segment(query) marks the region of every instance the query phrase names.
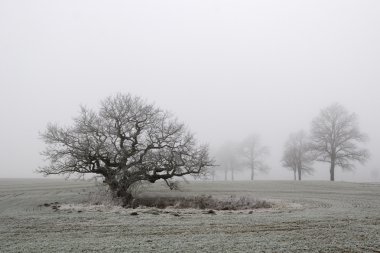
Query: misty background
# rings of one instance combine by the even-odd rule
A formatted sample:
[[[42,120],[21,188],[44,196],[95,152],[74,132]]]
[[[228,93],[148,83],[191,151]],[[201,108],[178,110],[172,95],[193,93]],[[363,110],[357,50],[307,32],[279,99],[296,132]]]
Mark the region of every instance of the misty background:
[[[380,1],[280,1],[227,1],[223,0],[159,1],[24,1],[2,0],[0,4],[0,160],[0,177],[43,177],[33,171],[44,162],[39,154],[45,147],[38,133],[44,131],[48,121],[70,126],[72,118],[78,114],[80,105],[97,108],[99,101],[118,92],[140,96],[173,113],[193,131],[200,142],[208,143],[213,151],[227,141],[240,141],[251,133],[260,135],[262,144],[269,147],[270,153],[267,162],[271,169],[267,174],[257,174],[256,179],[292,179],[294,174],[281,166],[284,145],[290,133],[303,129],[309,131],[312,119],[318,115],[321,109],[335,102],[358,114],[361,132],[368,133],[370,140],[366,145],[372,156],[365,166],[360,166],[353,172],[336,171],[336,181],[380,181],[380,24]],[[315,174],[304,179],[329,180],[329,164],[317,164]],[[249,179],[249,171],[240,175],[236,172],[235,179]],[[223,179],[223,173],[216,179]]]

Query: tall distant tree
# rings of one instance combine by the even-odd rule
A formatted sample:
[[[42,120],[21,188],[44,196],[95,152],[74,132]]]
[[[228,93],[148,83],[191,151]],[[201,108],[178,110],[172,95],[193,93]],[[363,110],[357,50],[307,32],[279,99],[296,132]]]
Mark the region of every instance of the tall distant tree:
[[[212,181],[215,181],[216,172],[215,169],[211,169],[210,168],[209,173],[211,177]]]
[[[251,172],[251,180],[254,180],[255,172],[259,171],[262,172],[266,172],[269,170],[269,166],[266,165],[264,161],[265,157],[269,155],[269,151],[267,147],[261,145],[259,136],[255,135],[251,135],[246,138],[241,142],[240,147],[240,153],[242,160],[243,165],[249,168]]]
[[[175,177],[181,177],[187,175],[197,175],[206,172],[207,168],[212,167],[213,163],[208,154],[208,147],[198,145],[192,133],[187,130],[184,124],[178,122],[168,113],[146,102],[140,98],[129,95],[118,94],[102,101],[99,112],[83,108],[71,127],[60,127],[51,123],[41,137],[47,145],[46,150],[42,153],[50,163],[38,171],[46,175],[59,174],[94,174],[102,176],[115,197],[122,199],[125,205],[129,204],[133,197],[130,191],[135,184],[142,181],[156,182],[158,180],[164,180],[169,187],[173,186],[171,179]]]
[[[310,143],[306,134],[303,130],[290,135],[288,140],[285,145],[285,148],[283,156],[282,161],[283,166],[292,170],[294,174],[294,180],[297,180],[297,174],[298,172],[298,180],[301,180],[303,174],[310,174],[313,172],[313,168],[311,166],[314,160],[314,156],[313,156]]]
[[[311,131],[312,147],[315,152],[318,161],[330,163],[330,180],[335,181],[335,166],[341,167],[344,170],[352,170],[354,167],[354,162],[364,163],[368,159],[369,155],[367,150],[358,146],[359,143],[363,143],[367,140],[367,136],[359,131],[357,116],[355,113],[349,113],[344,107],[339,104],[334,104],[320,111],[319,116],[314,119],[312,123]]]
[[[225,180],[228,180],[228,172],[231,172],[231,180],[234,180],[235,172],[236,170],[240,168],[239,157],[238,159],[237,148],[237,144],[233,142],[230,141],[225,143],[219,148],[216,159],[217,159],[217,165],[219,165],[224,171],[224,176]]]

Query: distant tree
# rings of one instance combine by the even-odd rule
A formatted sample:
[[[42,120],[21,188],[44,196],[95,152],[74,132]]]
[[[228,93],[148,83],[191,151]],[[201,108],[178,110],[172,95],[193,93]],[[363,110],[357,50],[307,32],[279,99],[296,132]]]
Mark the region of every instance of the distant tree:
[[[314,160],[314,156],[312,152],[310,143],[306,134],[303,130],[290,135],[288,140],[285,145],[285,148],[282,160],[282,165],[287,168],[293,171],[294,175],[294,180],[297,180],[297,172],[298,174],[298,180],[301,180],[303,174],[312,174],[313,170],[311,166]]]
[[[358,144],[367,141],[367,136],[359,131],[358,122],[356,114],[350,113],[342,106],[338,104],[334,104],[320,111],[319,116],[314,119],[312,123],[311,131],[312,147],[316,155],[318,161],[330,163],[330,180],[335,181],[335,166],[341,167],[344,170],[352,170],[354,167],[353,163],[356,162],[364,163],[368,159],[369,155],[367,149],[359,148]]]
[[[232,173],[231,174],[231,179],[233,182],[235,175],[235,171],[240,168],[240,164],[238,155],[237,150],[237,144],[235,143],[230,141],[223,144],[219,149],[217,153],[216,159],[217,163],[224,172],[224,178],[227,182],[228,178],[228,172]]]
[[[266,165],[264,160],[269,154],[269,150],[266,146],[262,146],[258,135],[251,135],[246,138],[241,142],[239,150],[240,155],[242,159],[242,164],[250,169],[251,173],[251,180],[254,180],[255,172],[266,172],[269,170],[269,166]]]
[[[170,179],[177,177],[182,177],[186,175],[198,175],[203,173],[214,164],[208,153],[208,147],[198,145],[192,133],[187,130],[184,124],[178,122],[168,113],[145,101],[138,97],[119,94],[102,101],[99,111],[93,111],[82,107],[79,116],[75,118],[72,127],[60,127],[54,124],[49,124],[46,130],[41,136],[47,146],[43,154],[50,164],[37,170],[45,175],[60,174],[94,174],[101,175],[115,197],[123,199],[124,205],[128,205],[133,198],[131,191],[132,187],[139,182],[146,181],[153,183],[159,180],[164,180],[171,189],[174,185]]]
[[[294,180],[297,180],[297,169],[298,165],[297,158],[297,152],[295,148],[286,147],[284,151],[283,157],[282,160],[282,166],[291,170],[292,171],[293,171],[294,176]]]
[[[211,177],[211,180],[214,181],[215,181],[216,172],[215,169],[211,169],[210,168],[209,173]]]

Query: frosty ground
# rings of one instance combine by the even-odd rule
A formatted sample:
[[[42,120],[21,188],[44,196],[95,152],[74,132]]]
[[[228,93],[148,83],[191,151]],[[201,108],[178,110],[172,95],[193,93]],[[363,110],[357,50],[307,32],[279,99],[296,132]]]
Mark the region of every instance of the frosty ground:
[[[185,209],[187,210],[142,208],[135,210],[106,206],[93,206],[86,204],[89,194],[96,189],[91,182],[44,179],[28,179],[22,180],[0,179],[0,252],[380,252],[380,184],[370,183],[268,181],[246,182],[194,182],[182,185],[182,191],[173,193],[158,184],[146,189],[147,194],[172,194],[190,196],[205,194],[215,196],[248,196],[272,202],[274,207],[267,209],[232,211],[216,211],[216,214],[210,214],[205,210]],[[60,207],[58,211],[51,208],[56,201]],[[130,215],[135,211],[139,215]]]

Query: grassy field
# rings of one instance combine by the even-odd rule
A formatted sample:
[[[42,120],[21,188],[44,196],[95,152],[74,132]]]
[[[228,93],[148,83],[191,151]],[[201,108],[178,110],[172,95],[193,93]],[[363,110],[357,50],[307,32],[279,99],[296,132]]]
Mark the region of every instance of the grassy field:
[[[248,196],[274,203],[273,208],[241,211],[216,211],[216,214],[210,214],[203,210],[188,209],[184,210],[170,209],[159,210],[151,209],[142,209],[132,210],[107,206],[90,206],[85,204],[90,192],[95,190],[94,183],[79,181],[69,181],[46,179],[28,179],[22,180],[0,179],[0,252],[380,252],[380,184],[361,183],[268,181],[248,182],[196,182],[182,185],[182,191],[174,193],[157,184],[144,194],[174,195],[199,195],[204,194],[216,196]],[[59,202],[60,210],[55,210],[43,204]],[[139,215],[129,215],[136,211]]]

